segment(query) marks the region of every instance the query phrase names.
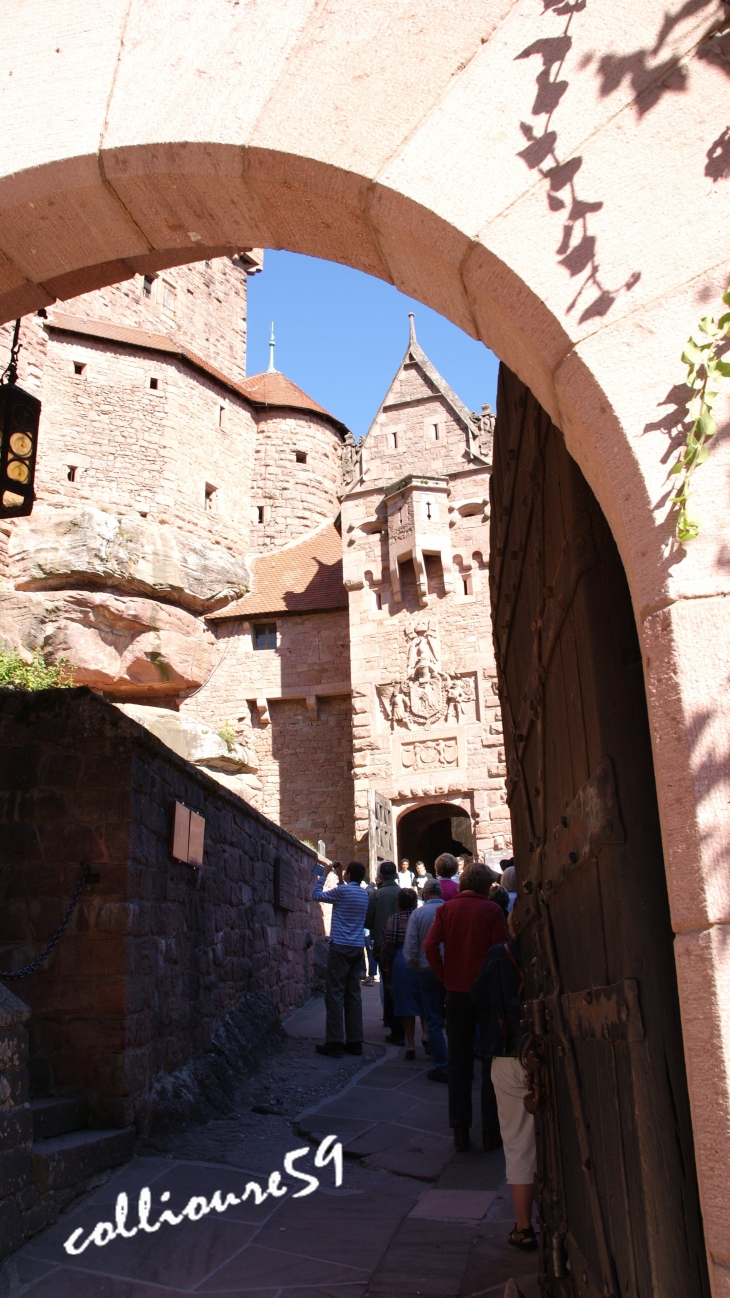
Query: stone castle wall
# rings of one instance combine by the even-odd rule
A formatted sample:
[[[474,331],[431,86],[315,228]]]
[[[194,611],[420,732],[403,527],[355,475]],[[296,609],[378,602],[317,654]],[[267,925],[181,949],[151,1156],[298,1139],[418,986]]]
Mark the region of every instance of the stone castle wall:
[[[310,901],[312,856],[297,841],[179,757],[114,707],[84,690],[52,690],[31,695],[0,693],[0,880],[4,901],[0,916],[0,965],[17,969],[36,956],[52,936],[75,885],[81,861],[88,860],[99,880],[88,887],[58,948],[41,969],[22,981],[22,993],[31,1010],[31,1050],[49,1063],[54,1092],[83,1091],[89,1098],[94,1125],[148,1127],[154,1082],[207,1051],[215,1027],[245,993],[261,993],[283,1014],[307,997],[312,977],[311,943],[322,931],[320,907]],[[171,816],[177,800],[205,816],[205,855],[201,870],[171,859]],[[275,906],[274,871],[276,857],[292,868],[296,897],[291,913]]]
[[[231,784],[286,830],[311,842],[325,841],[328,853],[350,860],[353,849],[352,733],[350,707],[350,663],[348,613],[345,609],[315,614],[263,617],[259,621],[277,623],[277,650],[254,650],[252,632],[257,619],[216,623],[218,663],[203,688],[181,703],[181,714],[206,722],[217,729],[230,726],[241,744],[255,751],[258,769],[255,776],[232,777]]]
[[[410,810],[443,802],[469,815],[473,851],[489,857],[510,852],[511,837],[487,582],[490,466],[484,457],[484,429],[449,391],[412,338],[412,345],[359,452],[352,483],[342,504],[345,583],[349,590],[356,837],[359,844],[367,838],[369,788],[392,801],[394,827]],[[396,482],[427,473],[409,507],[416,542],[423,533],[425,592],[419,590],[412,558],[399,562],[400,602],[392,581],[387,489]]]
[[[287,544],[339,512],[339,494],[342,488],[342,438],[331,424],[314,414],[281,411],[259,416],[255,442],[255,458],[251,483],[251,549],[257,552],[272,550]],[[297,454],[306,456],[306,463],[297,462]],[[263,522],[259,522],[259,509],[263,509]]]
[[[173,335],[184,345],[238,383],[246,377],[247,313],[247,268],[253,260],[244,254],[241,258],[220,257],[210,261],[177,266],[149,275],[149,286],[142,274],[114,285],[69,299],[63,306],[65,312]],[[150,286],[150,296],[144,290]]]
[[[319,697],[313,714],[303,698],[272,700],[269,705],[269,723],[264,726],[254,711],[252,736],[259,763],[258,775],[263,785],[261,810],[295,835],[315,846],[322,839],[328,857],[346,862],[352,859],[356,848],[353,839],[354,805],[352,769],[351,698],[349,694]]]

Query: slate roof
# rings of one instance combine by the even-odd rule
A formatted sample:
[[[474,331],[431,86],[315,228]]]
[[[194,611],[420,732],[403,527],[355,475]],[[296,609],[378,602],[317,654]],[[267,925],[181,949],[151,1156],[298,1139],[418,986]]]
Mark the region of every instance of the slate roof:
[[[251,574],[251,590],[243,598],[208,616],[207,621],[219,621],[290,612],[313,612],[348,607],[348,595],[343,583],[341,535],[333,520],[329,520],[314,531],[272,553],[254,556],[249,563]]]
[[[278,408],[306,410],[320,415],[328,420],[344,436],[349,431],[346,425],[333,416],[282,374],[267,372],[236,382],[171,336],[113,322],[55,312],[45,321],[48,328],[105,341],[110,341],[162,353],[183,361],[247,400],[255,409]]]

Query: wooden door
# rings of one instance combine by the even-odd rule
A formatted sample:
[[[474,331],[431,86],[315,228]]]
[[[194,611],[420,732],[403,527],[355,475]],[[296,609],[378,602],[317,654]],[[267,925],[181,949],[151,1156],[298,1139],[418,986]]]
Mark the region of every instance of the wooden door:
[[[522,934],[533,1043],[544,1061],[545,1103],[537,1119],[541,1273],[545,1294],[561,1298],[700,1298],[709,1292],[696,1180],[673,950],[639,642],[624,570],[604,516],[557,429],[527,389],[502,365],[500,372],[491,499],[490,586],[518,882],[517,921]]]
[[[372,881],[376,878],[378,862],[382,860],[395,860],[395,850],[392,803],[384,796],[371,787],[368,791],[369,833],[369,876]]]

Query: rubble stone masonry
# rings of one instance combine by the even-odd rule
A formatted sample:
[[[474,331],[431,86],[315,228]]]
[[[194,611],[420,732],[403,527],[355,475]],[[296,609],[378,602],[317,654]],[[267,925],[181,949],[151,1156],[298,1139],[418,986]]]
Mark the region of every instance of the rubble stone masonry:
[[[342,487],[342,439],[330,422],[298,410],[296,413],[274,412],[258,419],[255,443],[255,456],[251,489],[251,550],[262,552],[286,545],[339,512],[339,497]],[[261,510],[264,518],[258,522]]]
[[[4,901],[0,919],[0,967],[20,968],[39,954],[57,927],[79,874],[79,862],[87,860],[97,878],[89,885],[58,948],[39,970],[22,981],[23,997],[31,1009],[31,1052],[48,1061],[54,1093],[82,1092],[88,1096],[93,1126],[149,1126],[154,1082],[206,1051],[217,1023],[247,991],[262,994],[283,1014],[307,998],[312,976],[312,943],[322,931],[320,908],[310,901],[312,854],[295,839],[171,751],[114,707],[84,689],[0,694],[0,884]],[[200,871],[171,857],[171,816],[177,800],[205,817],[205,854]],[[291,869],[295,891],[293,911],[275,906],[274,873],[276,860]]]

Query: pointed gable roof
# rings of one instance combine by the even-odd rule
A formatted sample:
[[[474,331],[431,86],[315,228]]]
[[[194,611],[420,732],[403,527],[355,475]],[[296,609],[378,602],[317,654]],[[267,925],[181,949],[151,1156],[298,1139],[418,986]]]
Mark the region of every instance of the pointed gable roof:
[[[440,374],[426,355],[417,340],[415,331],[414,318],[412,312],[409,317],[410,321],[409,344],[380,407],[366,437],[375,426],[377,417],[389,404],[389,397],[404,367],[408,364],[416,364],[437,391],[449,405],[457,418],[468,429],[473,429],[473,424],[469,410]]]
[[[296,409],[308,411],[321,415],[329,421],[345,436],[349,431],[344,423],[333,416],[284,375],[277,371],[267,371],[247,378],[240,383],[240,390],[256,406]]]
[[[348,595],[343,583],[342,554],[342,537],[332,518],[312,531],[276,551],[255,556],[250,560],[251,588],[243,598],[208,617],[207,621],[219,621],[288,612],[313,612],[348,607]]]

